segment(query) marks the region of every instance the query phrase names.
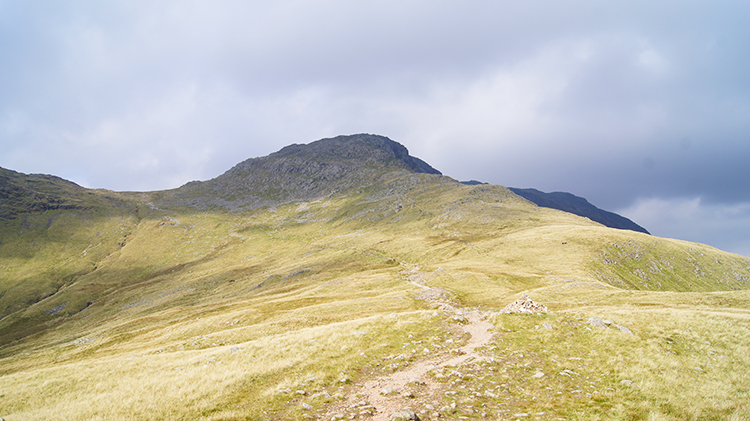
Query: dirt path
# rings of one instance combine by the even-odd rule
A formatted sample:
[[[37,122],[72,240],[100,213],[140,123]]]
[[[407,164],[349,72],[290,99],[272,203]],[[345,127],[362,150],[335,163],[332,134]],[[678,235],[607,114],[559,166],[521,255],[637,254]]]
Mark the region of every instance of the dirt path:
[[[468,321],[463,327],[464,331],[471,335],[468,343],[459,349],[456,356],[448,359],[444,356],[418,361],[404,370],[367,381],[364,385],[351,392],[347,401],[331,410],[324,419],[328,420],[343,417],[347,414],[372,415],[372,421],[388,421],[393,413],[412,406],[422,398],[431,397],[441,384],[427,375],[428,371],[436,368],[462,365],[466,362],[483,358],[474,349],[489,343],[493,336],[491,330],[494,326],[488,321],[484,319],[484,315],[477,311],[462,312]],[[417,397],[409,388],[410,384],[419,385],[420,389]]]

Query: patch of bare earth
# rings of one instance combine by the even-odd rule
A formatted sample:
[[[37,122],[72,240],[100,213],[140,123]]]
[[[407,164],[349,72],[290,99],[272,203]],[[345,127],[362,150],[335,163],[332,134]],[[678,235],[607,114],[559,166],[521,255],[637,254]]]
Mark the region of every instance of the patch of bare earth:
[[[391,419],[394,414],[405,410],[419,412],[419,419],[424,420],[440,418],[438,404],[444,396],[446,385],[437,381],[427,373],[431,371],[441,372],[446,368],[459,366],[474,361],[484,359],[475,349],[489,343],[493,336],[493,324],[485,319],[485,315],[478,311],[456,310],[457,314],[465,318],[466,322],[461,329],[470,335],[468,342],[462,347],[449,353],[415,362],[403,370],[387,375],[379,376],[366,381],[361,385],[352,387],[346,400],[330,407],[323,419],[327,420],[348,419],[370,419],[374,421],[386,421]]]

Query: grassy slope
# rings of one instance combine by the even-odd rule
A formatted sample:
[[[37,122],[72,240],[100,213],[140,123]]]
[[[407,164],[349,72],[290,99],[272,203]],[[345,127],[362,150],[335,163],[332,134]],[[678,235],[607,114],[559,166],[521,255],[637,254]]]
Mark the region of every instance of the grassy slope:
[[[459,408],[472,408],[473,413],[445,410],[444,417],[479,417],[482,410],[500,418],[521,412],[573,419],[739,419],[750,416],[745,391],[750,389],[748,354],[744,346],[750,338],[750,295],[746,290],[750,261],[700,245],[605,228],[573,215],[536,207],[497,186],[461,186],[445,177],[400,173],[356,195],[236,213],[219,211],[157,210],[134,206],[113,212],[70,213],[55,211],[29,216],[4,230],[1,253],[4,317],[0,322],[0,415],[7,419],[300,419],[347,393],[348,381],[359,382],[367,373],[391,370],[383,358],[401,353],[408,356],[395,364],[408,364],[412,350],[442,352],[461,343],[450,326],[451,316],[416,298],[418,289],[405,278],[417,269],[429,285],[447,290],[458,305],[498,311],[524,291],[556,312],[546,316],[495,315],[493,320],[502,335],[486,353],[496,359],[454,385]],[[585,321],[591,316],[606,317],[630,328],[635,335],[589,328]],[[470,392],[491,390],[499,397],[475,398]],[[529,381],[534,369],[548,374],[540,380]],[[21,224],[30,228],[15,238]],[[302,401],[315,407],[304,411]],[[539,329],[548,322],[554,330]]]

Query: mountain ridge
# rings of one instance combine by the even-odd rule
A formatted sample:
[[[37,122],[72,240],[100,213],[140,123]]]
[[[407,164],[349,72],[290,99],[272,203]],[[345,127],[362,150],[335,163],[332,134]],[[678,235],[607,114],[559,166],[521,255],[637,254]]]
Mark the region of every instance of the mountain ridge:
[[[23,212],[40,212],[57,209],[77,209],[82,206],[78,197],[86,189],[74,183],[52,175],[33,174],[28,175],[5,169],[0,167],[0,220],[10,219]]]
[[[386,169],[400,168],[411,172],[438,175],[442,173],[417,157],[411,156],[405,146],[384,136],[368,134],[355,134],[325,138],[306,144],[291,144],[266,156],[246,159],[213,179],[202,181],[192,181],[175,189],[134,194],[135,197],[150,196],[149,202],[156,206],[185,206],[199,208],[217,207],[229,210],[250,209],[303,200],[311,200],[370,184]],[[85,207],[85,199],[80,198],[91,190],[52,175],[25,175],[0,168],[0,219],[11,218],[27,209],[34,212],[56,209],[80,209]],[[545,193],[535,189],[522,189],[509,187],[511,191],[539,206],[556,209],[585,217],[612,228],[627,229],[648,234],[646,229],[618,214],[597,208],[584,198],[563,192]],[[486,183],[473,180],[462,184],[479,185]],[[383,165],[380,169],[367,168],[373,165]]]
[[[589,202],[585,198],[566,192],[556,192],[546,193],[536,189],[530,188],[521,188],[507,187],[512,191],[522,197],[540,206],[561,210],[585,217],[611,228],[624,229],[650,234],[646,229],[629,219],[613,212],[607,211],[599,208]]]
[[[538,206],[554,209],[570,213],[587,218],[610,228],[625,229],[651,235],[646,229],[629,219],[613,212],[607,211],[599,208],[592,204],[586,199],[568,192],[558,192],[546,193],[536,189],[530,188],[522,188],[508,187],[509,190]],[[460,182],[470,186],[485,185],[489,183],[474,180]]]

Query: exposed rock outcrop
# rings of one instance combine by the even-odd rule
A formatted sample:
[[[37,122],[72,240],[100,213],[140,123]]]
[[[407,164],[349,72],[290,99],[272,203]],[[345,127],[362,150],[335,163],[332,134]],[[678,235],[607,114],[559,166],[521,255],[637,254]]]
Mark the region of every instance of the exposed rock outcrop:
[[[205,208],[218,206],[231,210],[259,208],[265,206],[273,206],[294,201],[311,200],[372,185],[385,173],[395,170],[438,175],[442,174],[422,160],[410,155],[406,147],[386,137],[368,134],[358,134],[323,139],[307,144],[293,144],[267,156],[245,160],[218,177],[204,182],[193,181],[177,189],[161,192],[153,201],[158,205],[173,205]]]

